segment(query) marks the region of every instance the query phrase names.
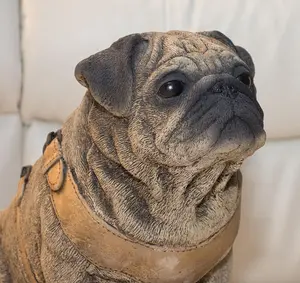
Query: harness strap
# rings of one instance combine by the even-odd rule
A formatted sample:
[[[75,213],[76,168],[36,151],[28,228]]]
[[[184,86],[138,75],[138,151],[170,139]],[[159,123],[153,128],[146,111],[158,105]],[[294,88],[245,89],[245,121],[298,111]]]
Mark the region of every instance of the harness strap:
[[[16,211],[16,223],[18,239],[18,255],[26,282],[31,283],[38,283],[37,277],[36,276],[28,259],[28,258],[25,246],[25,241],[23,237],[22,225],[20,208],[21,202],[23,197],[27,182],[28,182],[30,173],[32,168],[31,166],[25,166],[22,168],[21,177],[18,186],[18,191],[15,199]]]
[[[61,147],[58,139],[54,138],[44,150],[44,164],[43,169],[48,181],[54,210],[64,232],[78,252],[98,268],[104,268],[118,273],[122,273],[136,280],[146,283],[154,282],[159,283],[180,283],[184,282],[195,283],[205,275],[219,262],[227,255],[231,248],[238,232],[240,215],[240,203],[229,222],[215,235],[195,247],[180,249],[173,249],[138,243],[134,242],[123,235],[100,218],[96,217],[79,192],[78,187],[69,168],[63,158]]]

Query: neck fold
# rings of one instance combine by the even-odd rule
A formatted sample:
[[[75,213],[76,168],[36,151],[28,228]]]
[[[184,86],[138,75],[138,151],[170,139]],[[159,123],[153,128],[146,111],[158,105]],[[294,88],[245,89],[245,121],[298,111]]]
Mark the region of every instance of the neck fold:
[[[147,162],[138,158],[132,151],[128,135],[128,122],[111,115],[94,102],[91,97],[87,94],[81,105],[69,119],[63,127],[63,151],[64,157],[75,175],[82,195],[95,214],[126,235],[138,241],[157,245],[184,246],[195,245],[205,240],[215,233],[228,222],[236,209],[240,193],[237,180],[237,172],[239,165],[233,164],[222,164],[197,171],[186,168],[170,168]]]

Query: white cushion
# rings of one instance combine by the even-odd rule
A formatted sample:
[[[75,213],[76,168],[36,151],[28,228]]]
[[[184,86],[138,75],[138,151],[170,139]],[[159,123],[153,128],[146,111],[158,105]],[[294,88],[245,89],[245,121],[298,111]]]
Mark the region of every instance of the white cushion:
[[[22,125],[20,119],[18,115],[0,115],[0,179],[0,210],[8,206],[17,191],[17,186],[19,179],[21,171],[22,143]]]
[[[164,1],[105,1],[93,0],[88,2],[82,1],[72,1],[72,5],[58,0],[46,1],[31,0],[23,2],[25,15],[24,30],[24,40],[25,70],[23,113],[27,120],[33,117],[61,121],[78,105],[85,90],[79,86],[73,77],[74,67],[79,60],[107,47],[116,39],[129,33],[156,30],[183,29],[196,31],[217,29],[229,35],[235,43],[246,47],[252,54],[256,64],[257,72],[256,80],[259,99],[265,111],[266,117],[266,129],[270,138],[294,137],[300,135],[300,123],[296,123],[300,101],[298,82],[298,67],[300,63],[300,56],[297,56],[300,48],[300,37],[296,36],[300,31],[300,26],[297,22],[298,14],[293,12],[300,9],[300,1],[293,1],[283,2],[279,0],[254,0],[242,2],[235,0],[213,0],[191,1],[172,0]]]
[[[235,249],[235,263],[234,267],[235,279],[235,283],[288,282],[300,282],[300,271],[299,267],[300,257],[300,227],[299,222],[300,208],[299,204],[300,196],[299,176],[300,168],[300,139],[296,140],[268,142],[266,146],[260,150],[244,164],[243,171],[243,182],[242,215],[241,226]]]
[[[60,124],[43,122],[34,120],[31,124],[26,130],[24,135],[23,154],[23,159],[22,161],[23,165],[33,165],[36,161],[42,154],[42,152],[43,146],[46,141],[47,136],[50,132],[58,130],[61,126]]]
[[[0,70],[0,113],[17,112],[17,104],[20,95],[21,79],[20,51],[19,36],[19,0],[1,0],[0,3]]]
[[[163,29],[164,19],[164,3],[158,0],[152,1],[130,1],[130,5],[127,1],[107,1],[92,0],[87,2],[83,1],[74,1],[70,2],[57,0],[45,1],[32,0],[23,2],[25,16],[24,29],[24,55],[26,59],[25,69],[22,113],[26,119],[41,118],[48,120],[63,121],[79,104],[86,90],[75,80],[73,73],[75,66],[82,59],[110,46],[112,42],[129,33],[140,32],[147,30]]]

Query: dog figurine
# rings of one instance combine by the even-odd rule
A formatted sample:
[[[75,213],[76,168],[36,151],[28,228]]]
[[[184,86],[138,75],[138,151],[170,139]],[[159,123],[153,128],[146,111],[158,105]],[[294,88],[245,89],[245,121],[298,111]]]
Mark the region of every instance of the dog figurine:
[[[241,191],[241,178],[240,167],[243,161],[264,145],[266,137],[263,124],[263,112],[257,100],[255,86],[253,80],[255,71],[251,56],[244,48],[234,45],[230,39],[219,31],[197,32],[171,31],[166,33],[152,32],[125,36],[114,43],[108,48],[80,62],[75,69],[76,79],[88,90],[81,104],[71,115],[60,130],[49,134],[41,157],[34,165],[23,168],[17,194],[10,207],[0,213],[0,283],[130,282],[135,283],[228,283],[230,279],[232,247],[239,228]]]

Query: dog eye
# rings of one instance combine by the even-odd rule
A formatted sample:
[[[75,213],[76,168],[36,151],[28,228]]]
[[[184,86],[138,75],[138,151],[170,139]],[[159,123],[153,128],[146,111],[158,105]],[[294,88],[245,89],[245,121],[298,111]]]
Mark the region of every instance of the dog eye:
[[[158,93],[161,97],[165,98],[169,98],[178,96],[183,92],[184,88],[184,83],[178,80],[173,80],[163,84],[160,88]]]
[[[251,87],[252,83],[252,79],[250,75],[248,73],[244,73],[240,75],[236,78],[238,79],[247,86],[250,87]]]

